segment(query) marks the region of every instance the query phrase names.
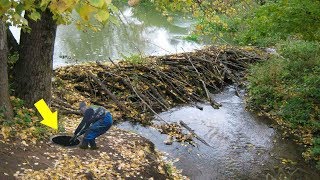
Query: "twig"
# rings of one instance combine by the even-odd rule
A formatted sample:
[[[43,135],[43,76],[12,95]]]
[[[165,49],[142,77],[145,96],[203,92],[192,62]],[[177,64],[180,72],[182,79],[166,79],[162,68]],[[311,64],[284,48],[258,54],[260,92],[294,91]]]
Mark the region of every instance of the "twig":
[[[191,129],[187,124],[182,121],[179,122],[181,126],[185,127],[194,137],[204,144],[210,147],[213,147],[211,145],[207,143],[207,142],[194,132],[195,131]]]
[[[61,106],[58,105],[60,104],[55,104],[53,103],[52,105],[60,110],[58,111],[61,112],[63,114],[69,114],[82,115],[80,111],[74,110],[73,109],[71,110],[65,107]]]
[[[210,97],[208,89],[207,90],[206,85],[204,81],[203,81],[199,72],[192,62],[189,56],[187,55],[186,55],[188,60],[191,64],[195,70],[198,75],[198,77],[200,80],[202,84],[206,94],[207,98],[214,109],[219,109],[220,106],[221,108],[221,104],[220,104],[215,101]]]
[[[115,63],[114,62],[109,56],[108,59],[112,64],[118,68],[120,68],[120,65]]]
[[[70,109],[77,110],[77,109],[73,107],[68,103],[56,97],[52,99],[54,103],[55,101],[56,103],[64,106],[65,107],[69,108]]]
[[[122,111],[127,112],[126,108],[121,104],[117,98],[103,83],[94,75],[90,72],[88,72],[88,74],[95,82],[99,84],[99,85],[108,95],[117,105]]]
[[[159,119],[167,124],[170,124],[162,118],[159,114],[154,111],[150,105],[146,102],[145,101],[145,100],[141,98],[133,86],[132,85],[132,89],[140,100],[155,114]],[[129,82],[130,83],[131,83],[129,79],[130,78],[127,78]]]

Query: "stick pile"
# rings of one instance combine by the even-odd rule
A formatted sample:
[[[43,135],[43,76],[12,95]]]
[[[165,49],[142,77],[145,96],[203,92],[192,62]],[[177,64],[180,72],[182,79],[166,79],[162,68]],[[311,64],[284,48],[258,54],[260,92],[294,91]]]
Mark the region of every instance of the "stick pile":
[[[214,93],[218,92],[227,84],[233,83],[237,86],[241,86],[241,80],[244,76],[244,72],[251,63],[261,60],[261,59],[254,50],[249,51],[233,48],[227,48],[209,47],[199,51],[159,57],[147,57],[143,63],[135,63],[127,61],[121,61],[117,63],[112,62],[107,65],[100,62],[88,65],[73,66],[61,68],[55,71],[56,77],[54,83],[54,98],[53,105],[59,108],[61,112],[72,113],[76,113],[77,105],[80,100],[87,100],[94,104],[101,105],[108,108],[114,114],[116,114],[123,119],[128,119],[132,121],[138,121],[144,124],[149,124],[150,122],[157,113],[165,111],[179,104],[183,104],[208,101],[215,108],[219,108],[220,105],[211,98],[210,93]]]

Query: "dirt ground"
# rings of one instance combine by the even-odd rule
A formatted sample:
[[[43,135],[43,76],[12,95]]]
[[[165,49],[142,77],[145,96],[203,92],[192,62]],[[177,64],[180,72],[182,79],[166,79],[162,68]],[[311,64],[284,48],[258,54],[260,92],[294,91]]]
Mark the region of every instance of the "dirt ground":
[[[112,127],[107,133],[99,137],[97,141],[99,148],[98,150],[84,150],[77,147],[73,148],[67,148],[56,145],[49,141],[39,141],[36,145],[28,144],[22,141],[17,140],[8,142],[4,141],[0,138],[0,179],[91,179],[184,179],[177,171],[173,171],[174,167],[166,164],[162,159],[160,155],[156,152],[152,143],[139,135]]]

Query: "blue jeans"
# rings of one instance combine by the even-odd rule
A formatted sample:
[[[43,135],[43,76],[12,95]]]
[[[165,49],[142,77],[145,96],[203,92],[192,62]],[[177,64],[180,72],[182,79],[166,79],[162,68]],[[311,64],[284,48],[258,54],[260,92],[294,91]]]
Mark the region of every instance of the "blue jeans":
[[[111,112],[108,112],[105,117],[104,119],[99,120],[90,126],[88,130],[86,132],[83,139],[83,144],[86,145],[89,143],[91,147],[92,147],[96,146],[95,139],[97,137],[105,133],[111,127],[113,122],[112,117],[110,113]]]

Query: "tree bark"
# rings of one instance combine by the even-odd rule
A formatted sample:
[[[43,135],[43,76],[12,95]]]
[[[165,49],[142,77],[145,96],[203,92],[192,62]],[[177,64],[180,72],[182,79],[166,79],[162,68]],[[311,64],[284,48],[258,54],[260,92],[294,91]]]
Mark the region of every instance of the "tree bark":
[[[0,112],[4,110],[4,114],[6,119],[10,120],[13,116],[13,112],[9,97],[9,91],[8,72],[8,67],[7,63],[8,59],[7,60],[8,54],[7,39],[6,28],[5,24],[0,20]]]
[[[41,19],[36,22],[27,17],[25,17],[28,21],[31,32],[29,33],[25,32],[21,32],[20,44],[20,48],[19,59],[15,65],[14,70],[14,81],[15,92],[18,97],[25,100],[26,106],[32,107],[34,103],[43,98],[47,102],[50,104],[51,100],[51,93],[52,83],[51,83],[53,63],[53,54],[56,31],[57,26],[55,21],[52,18],[52,13],[48,10],[42,13]]]

